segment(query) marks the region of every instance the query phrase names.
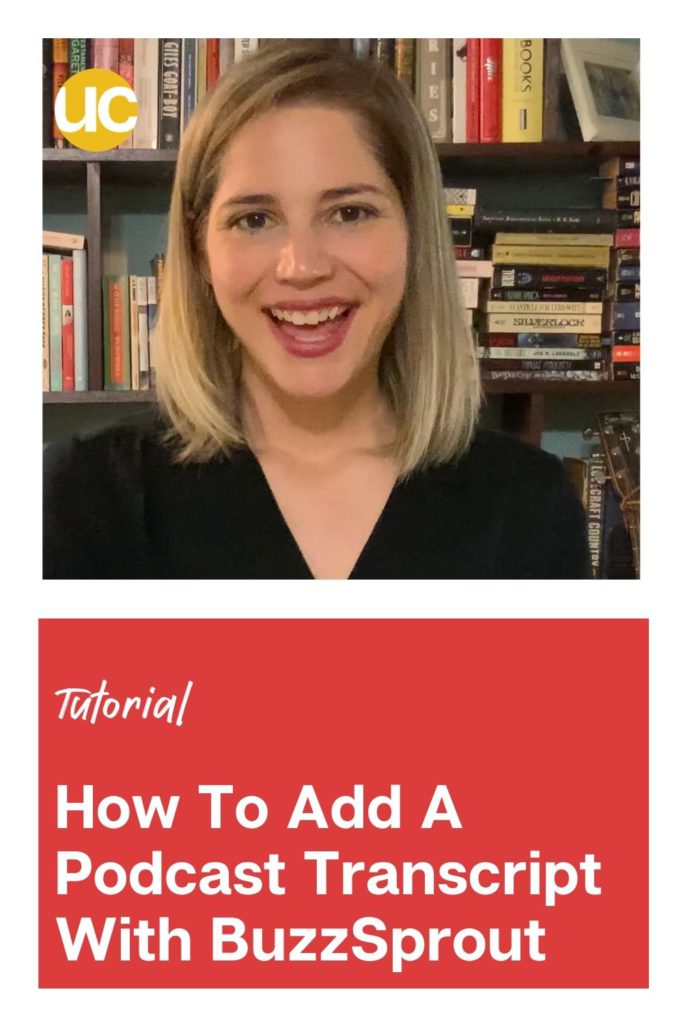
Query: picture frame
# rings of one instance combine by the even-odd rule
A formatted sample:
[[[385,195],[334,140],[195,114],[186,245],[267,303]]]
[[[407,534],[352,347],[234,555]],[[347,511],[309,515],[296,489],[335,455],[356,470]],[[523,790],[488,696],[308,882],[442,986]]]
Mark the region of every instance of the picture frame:
[[[561,39],[562,60],[584,141],[617,141],[638,140],[640,136],[640,120],[639,45],[615,40],[593,39]]]

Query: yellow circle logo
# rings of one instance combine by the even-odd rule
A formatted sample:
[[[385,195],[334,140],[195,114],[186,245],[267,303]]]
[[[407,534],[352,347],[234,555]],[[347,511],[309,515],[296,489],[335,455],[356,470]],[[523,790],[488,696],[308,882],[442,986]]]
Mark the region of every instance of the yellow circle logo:
[[[54,111],[56,123],[66,139],[80,149],[97,152],[113,149],[131,135],[137,121],[138,104],[135,94],[125,79],[111,70],[99,69],[90,69],[79,72],[67,79],[57,94]]]

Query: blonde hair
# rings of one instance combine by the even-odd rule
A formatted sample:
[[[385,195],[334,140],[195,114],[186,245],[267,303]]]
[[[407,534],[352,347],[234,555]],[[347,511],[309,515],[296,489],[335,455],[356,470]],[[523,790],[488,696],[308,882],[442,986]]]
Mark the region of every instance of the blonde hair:
[[[171,202],[167,254],[154,346],[159,402],[170,422],[179,461],[202,461],[245,444],[239,419],[239,360],[237,340],[220,312],[204,273],[206,220],[217,185],[222,157],[234,136],[249,120],[275,108],[311,104],[346,110],[357,116],[366,141],[401,197],[410,237],[406,289],[398,316],[384,344],[380,360],[380,384],[389,398],[398,427],[393,451],[403,477],[418,468],[451,460],[466,451],[471,440],[482,400],[472,335],[462,315],[449,228],[446,220],[440,166],[428,129],[409,93],[389,68],[305,42],[270,44],[250,59],[235,65],[218,83],[196,110],[182,138]]]

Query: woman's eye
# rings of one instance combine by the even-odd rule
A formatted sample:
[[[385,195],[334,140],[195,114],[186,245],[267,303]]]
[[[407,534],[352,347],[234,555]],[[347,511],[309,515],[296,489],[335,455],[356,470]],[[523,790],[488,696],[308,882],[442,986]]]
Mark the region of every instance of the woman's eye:
[[[341,207],[334,211],[333,218],[338,216],[341,223],[356,223],[367,219],[375,215],[375,211],[371,208],[355,205]]]
[[[268,214],[262,212],[249,212],[238,217],[233,220],[229,226],[236,227],[245,232],[257,232],[266,226]]]

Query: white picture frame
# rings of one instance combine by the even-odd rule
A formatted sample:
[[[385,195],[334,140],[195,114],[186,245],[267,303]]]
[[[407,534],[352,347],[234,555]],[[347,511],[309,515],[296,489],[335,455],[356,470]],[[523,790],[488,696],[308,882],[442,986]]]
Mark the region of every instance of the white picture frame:
[[[617,141],[640,140],[640,126],[639,45],[614,40],[596,39],[561,39],[562,60],[584,141]]]

